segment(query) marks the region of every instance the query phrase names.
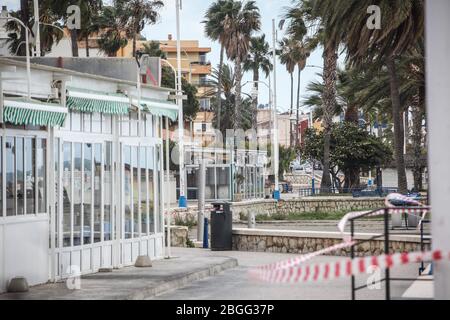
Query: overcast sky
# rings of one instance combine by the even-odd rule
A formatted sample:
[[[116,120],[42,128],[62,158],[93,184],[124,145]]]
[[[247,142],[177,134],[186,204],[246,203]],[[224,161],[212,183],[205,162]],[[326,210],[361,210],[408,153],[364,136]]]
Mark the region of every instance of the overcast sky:
[[[181,38],[184,40],[199,40],[201,46],[212,47],[212,51],[209,55],[209,59],[215,67],[219,63],[220,47],[218,43],[211,42],[204,34],[204,27],[201,22],[206,11],[209,6],[215,0],[183,0],[183,9],[181,13]],[[161,13],[161,20],[155,25],[146,27],[142,34],[149,40],[166,40],[169,33],[175,36],[176,32],[175,15],[175,0],[164,0],[165,6]],[[262,29],[260,33],[266,34],[266,39],[271,42],[272,40],[272,19],[280,19],[285,11],[286,7],[291,4],[291,0],[256,0],[258,6],[259,6],[262,19]],[[284,67],[278,63],[277,73],[278,89],[278,107],[280,111],[285,111],[289,109],[290,105],[290,78]],[[302,75],[301,95],[305,96],[305,88],[308,83],[318,78],[317,74],[322,69],[309,67],[305,69]],[[308,61],[308,65],[323,66],[320,49],[312,54]],[[20,0],[0,0],[1,5],[7,5],[9,9],[18,9],[20,4]],[[268,103],[268,91],[264,86],[260,86],[260,103]],[[244,88],[244,92],[251,93],[251,85],[249,84]],[[244,83],[253,78],[249,72],[244,79]],[[283,37],[283,32],[280,32],[279,39]],[[295,74],[295,81],[297,81],[297,74]]]

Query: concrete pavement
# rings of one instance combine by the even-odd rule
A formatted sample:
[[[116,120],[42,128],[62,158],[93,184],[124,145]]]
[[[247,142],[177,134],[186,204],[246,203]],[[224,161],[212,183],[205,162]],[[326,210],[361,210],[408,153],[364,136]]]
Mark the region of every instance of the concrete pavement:
[[[152,268],[139,268],[131,267],[115,270],[110,273],[97,273],[81,277],[81,290],[69,290],[65,282],[32,287],[28,293],[14,294],[0,294],[0,300],[117,300],[135,300],[148,299],[156,295],[185,286],[192,282],[216,275],[221,272],[237,265],[237,260],[233,257],[218,255],[211,255],[209,250],[199,250],[172,248],[172,255],[178,258],[154,261]]]
[[[346,279],[314,283],[301,283],[293,285],[275,285],[253,281],[247,275],[249,268],[279,261],[294,257],[292,254],[241,252],[234,251],[232,252],[210,252],[211,256],[225,256],[236,258],[239,262],[239,266],[225,271],[213,277],[194,282],[180,289],[156,296],[151,299],[164,300],[349,300],[351,296],[351,284],[350,279]],[[405,267],[391,269],[391,277],[398,277],[415,279],[418,275],[418,264],[412,264]],[[384,283],[378,288],[358,291],[356,298],[363,300],[384,300]],[[401,298],[404,293],[414,281],[391,282],[392,299]],[[323,256],[313,259],[311,263],[336,261],[343,258]],[[369,275],[357,277],[356,282],[357,286],[366,284]],[[382,278],[385,272],[380,272]]]

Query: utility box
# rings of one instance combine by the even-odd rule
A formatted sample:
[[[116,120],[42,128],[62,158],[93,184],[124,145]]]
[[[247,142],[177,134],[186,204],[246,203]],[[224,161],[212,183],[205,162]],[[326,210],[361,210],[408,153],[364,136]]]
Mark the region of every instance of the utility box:
[[[230,203],[226,202],[215,202],[217,203],[212,203],[213,209],[211,213],[211,251],[232,251],[232,213],[230,209]]]

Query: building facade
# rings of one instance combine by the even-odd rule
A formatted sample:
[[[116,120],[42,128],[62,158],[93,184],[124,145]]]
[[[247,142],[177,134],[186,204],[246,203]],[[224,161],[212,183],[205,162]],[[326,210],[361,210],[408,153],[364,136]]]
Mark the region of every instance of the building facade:
[[[27,91],[25,62],[0,59],[1,83],[0,178],[0,292],[6,290],[9,279],[20,276],[26,277],[30,285],[63,279],[79,272],[83,274],[95,272],[102,268],[112,267],[117,268],[133,264],[138,256],[145,255],[158,260],[164,256],[164,205],[161,194],[164,187],[162,141],[162,123],[165,116],[175,121],[178,110],[176,105],[168,101],[169,90],[145,85],[139,91],[137,83],[40,65],[32,65],[30,99]]]

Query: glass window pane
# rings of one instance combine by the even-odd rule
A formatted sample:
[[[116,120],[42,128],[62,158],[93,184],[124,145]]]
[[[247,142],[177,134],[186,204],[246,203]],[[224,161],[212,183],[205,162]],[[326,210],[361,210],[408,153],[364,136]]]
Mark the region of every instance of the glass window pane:
[[[111,116],[107,114],[103,114],[102,117],[102,132],[106,134],[111,134],[112,132],[112,118]]]
[[[214,200],[216,199],[215,190],[215,171],[214,167],[207,167],[206,170],[206,178],[205,195],[205,199],[208,200]]]
[[[127,239],[131,238],[131,225],[132,221],[131,216],[132,201],[131,188],[132,179],[131,177],[132,173],[131,166],[131,147],[125,145],[123,149],[124,155],[124,179],[125,177],[124,185],[125,219],[125,238]]]
[[[155,232],[155,225],[154,220],[155,222],[154,214],[155,210],[155,206],[154,183],[154,148],[149,146],[148,151],[148,159],[147,163],[148,169],[148,183],[149,205],[149,228],[150,234],[154,234]]]
[[[59,247],[58,239],[60,238],[58,237],[59,231],[59,215],[60,215],[58,206],[59,202],[59,167],[60,163],[59,162],[60,148],[59,143],[59,139],[55,139],[54,142],[54,156],[53,154],[55,167],[54,169],[55,171],[55,181],[54,179],[55,187],[54,186],[55,193],[55,199],[54,197],[55,203],[55,241],[56,247]]]
[[[133,136],[137,136],[138,134],[138,113],[130,113],[130,121],[131,131],[130,135]]]
[[[36,199],[35,178],[35,169],[36,161],[35,157],[36,153],[35,139],[31,138],[26,138],[25,143],[26,170],[26,206],[27,214],[36,214]]]
[[[153,116],[150,114],[146,114],[146,120],[145,124],[146,130],[146,134],[145,132],[146,137],[153,137]]]
[[[92,144],[84,144],[84,174],[83,178],[84,184],[83,212],[83,244],[88,244],[92,243],[91,239],[92,235],[92,225],[91,220],[92,216],[92,186]]]
[[[77,131],[77,132],[81,131],[81,119],[82,121],[81,113],[77,112],[71,112],[71,130],[73,131]]]
[[[133,237],[138,237],[139,235],[139,185],[140,183],[138,177],[138,147],[132,147],[132,152],[133,184]]]
[[[74,197],[73,202],[73,245],[77,246],[81,245],[81,216],[82,212],[81,208],[82,202],[82,167],[83,163],[82,154],[82,143],[74,143],[74,167],[73,178],[74,182],[73,187],[73,193]]]
[[[71,116],[72,112],[69,112],[66,117],[63,127],[61,127],[61,130],[66,131],[70,131],[71,120]]]
[[[101,174],[102,166],[102,144],[95,144],[94,147],[94,242],[98,242],[102,241],[101,236],[101,221],[102,203],[101,199],[102,195],[102,178]]]
[[[5,142],[6,162],[6,212],[6,216],[12,216],[16,215],[15,194],[15,150],[15,143],[14,138],[7,137]]]
[[[62,219],[63,231],[63,246],[68,248],[71,244],[71,219],[72,197],[72,143],[64,143],[63,148],[63,175],[62,179],[63,187],[63,195],[62,193],[63,201],[63,215]]]
[[[46,204],[47,206],[46,200],[47,202],[46,195],[46,162],[47,164],[46,157],[46,139],[37,139],[37,154],[36,158],[37,174],[37,178],[38,200],[38,213],[46,213],[47,211]]]
[[[140,216],[141,224],[141,235],[144,236],[147,234],[148,218],[148,212],[147,189],[147,148],[141,146],[140,151],[140,176],[141,182],[140,186],[141,194]]]
[[[100,113],[93,113],[92,116],[92,132],[95,133],[101,133],[102,131],[102,118]]]
[[[90,132],[92,131],[91,124],[91,114],[87,113],[84,113],[83,116],[83,125],[84,123],[83,130],[85,132]]]
[[[129,121],[130,121],[128,113],[127,115],[122,115],[121,118],[121,135],[124,136],[129,136],[130,134],[130,125]]]
[[[105,148],[104,173],[104,188],[103,186],[104,194],[104,241],[108,241],[112,240],[112,143],[107,141]]]
[[[17,209],[17,215],[24,215],[24,203],[25,195],[24,180],[25,182],[24,175],[24,139],[17,137],[16,140],[15,152],[16,156],[16,193],[17,197],[16,201]]]

